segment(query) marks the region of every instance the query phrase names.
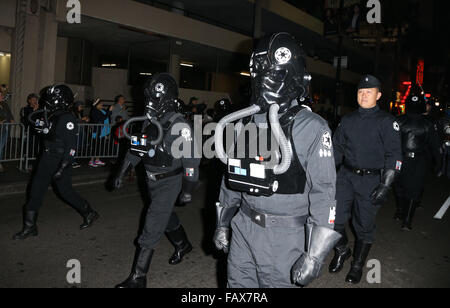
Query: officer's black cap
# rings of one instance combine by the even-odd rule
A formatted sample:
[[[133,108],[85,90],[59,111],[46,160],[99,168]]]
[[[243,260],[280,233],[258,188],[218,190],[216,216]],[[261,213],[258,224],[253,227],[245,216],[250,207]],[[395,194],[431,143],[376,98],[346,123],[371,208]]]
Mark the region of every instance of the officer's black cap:
[[[359,89],[376,88],[381,89],[381,82],[375,77],[371,75],[367,75],[363,76],[358,85],[358,91]]]

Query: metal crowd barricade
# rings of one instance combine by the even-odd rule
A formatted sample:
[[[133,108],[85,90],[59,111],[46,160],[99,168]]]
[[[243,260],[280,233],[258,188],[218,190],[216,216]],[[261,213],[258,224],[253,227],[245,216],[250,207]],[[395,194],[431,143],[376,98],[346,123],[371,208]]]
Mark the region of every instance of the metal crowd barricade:
[[[91,158],[95,157],[108,158],[117,158],[119,151],[119,144],[114,137],[114,126],[107,124],[80,124],[79,127],[78,141],[76,158]]]
[[[79,127],[76,154],[75,158],[90,158],[94,157],[105,158],[117,158],[119,151],[119,143],[115,141],[113,128],[111,125],[103,124],[80,124]],[[25,133],[22,144],[23,144],[23,158],[25,162],[24,165],[25,170],[28,170],[30,162],[37,159],[41,152],[42,142],[42,135],[34,131],[34,128],[28,127],[25,131]]]
[[[26,129],[26,133],[24,137],[23,144],[24,149],[23,154],[25,162],[24,167],[25,170],[29,170],[29,165],[30,161],[36,160],[39,155],[41,151],[42,143],[41,135],[30,126],[29,125]]]
[[[19,161],[19,168],[22,169],[23,165],[24,150],[23,141],[25,139],[26,133],[24,125],[20,123],[4,123],[0,125],[0,163],[5,162]]]

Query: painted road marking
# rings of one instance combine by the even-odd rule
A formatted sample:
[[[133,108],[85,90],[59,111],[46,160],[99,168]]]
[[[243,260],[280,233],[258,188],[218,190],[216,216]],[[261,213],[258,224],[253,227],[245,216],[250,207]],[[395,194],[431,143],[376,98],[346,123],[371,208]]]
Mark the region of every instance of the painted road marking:
[[[442,218],[450,206],[450,195],[448,198],[440,209],[436,214],[434,217],[436,219],[442,219]]]

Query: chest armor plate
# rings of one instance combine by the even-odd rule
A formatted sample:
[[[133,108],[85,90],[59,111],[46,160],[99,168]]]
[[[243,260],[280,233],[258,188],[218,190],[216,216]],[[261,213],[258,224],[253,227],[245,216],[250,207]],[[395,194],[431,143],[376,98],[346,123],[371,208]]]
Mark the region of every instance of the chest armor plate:
[[[131,154],[135,155],[141,158],[144,164],[164,168],[172,166],[173,158],[171,154],[171,144],[168,144],[168,138],[173,121],[180,115],[176,115],[163,124],[163,134],[164,134],[162,142],[158,145],[151,145],[151,141],[157,138],[158,131],[154,125],[149,125],[143,129],[141,133],[131,135],[131,146],[130,150]]]
[[[61,113],[54,114],[49,120],[49,122],[48,133],[44,135],[44,143],[49,147],[62,147],[64,144],[63,136],[62,136],[60,131],[58,131],[59,123],[59,122],[62,116],[69,112],[59,112]]]
[[[296,106],[289,110],[280,119],[280,124],[287,140],[290,142],[293,155],[290,167],[284,174],[276,175],[273,173],[273,169],[268,168],[267,164],[271,160],[271,156],[267,157],[260,155],[261,149],[260,140],[267,140],[267,149],[270,149],[271,132],[270,127],[266,129],[257,128],[258,132],[258,136],[257,140],[252,140],[247,136],[245,136],[245,158],[229,159],[227,169],[227,179],[229,187],[234,190],[248,193],[252,195],[261,196],[270,196],[274,194],[300,194],[304,193],[306,181],[306,174],[298,158],[292,138],[292,132],[295,116],[305,107]],[[257,149],[257,155],[252,155],[252,149]],[[245,119],[242,124],[248,123],[250,119]],[[266,136],[260,138],[260,134],[266,134]],[[278,164],[279,158],[274,158]],[[272,149],[272,154],[276,149]]]

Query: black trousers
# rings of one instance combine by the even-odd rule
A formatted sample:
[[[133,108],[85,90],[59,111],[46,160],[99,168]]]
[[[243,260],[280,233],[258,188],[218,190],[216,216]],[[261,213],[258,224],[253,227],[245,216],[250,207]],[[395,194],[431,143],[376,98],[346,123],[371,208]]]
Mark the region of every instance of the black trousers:
[[[179,227],[180,223],[178,217],[174,211],[174,206],[181,191],[182,185],[182,174],[156,181],[147,180],[147,184],[151,199],[151,203],[148,208],[146,215],[144,227],[142,233],[138,238],[138,242],[141,247],[150,249],[154,249],[160,240],[165,231],[172,231]]]
[[[424,188],[427,166],[426,155],[420,155],[414,158],[404,157],[402,169],[398,179],[396,180],[395,185],[395,191],[397,198],[409,200],[413,199],[417,201],[421,199],[421,195]]]
[[[53,180],[52,178],[60,166],[61,154],[53,154],[44,151],[38,165],[30,187],[29,197],[24,209],[28,211],[38,211],[42,206],[44,197],[49,185]],[[64,171],[61,178],[55,181],[54,182],[60,196],[63,200],[79,212],[80,212],[86,207],[86,201],[72,188],[72,169],[69,165]]]
[[[358,239],[368,243],[373,243],[375,239],[376,227],[376,216],[380,206],[372,204],[370,196],[380,183],[380,175],[369,175],[361,176],[353,173],[344,167],[338,171],[336,190],[336,201],[337,199],[335,226],[335,230],[340,231],[345,229],[345,224],[351,219]]]
[[[444,164],[444,174],[448,177],[446,178],[450,179],[450,146],[446,146],[448,145],[444,146],[444,159],[445,157]]]

